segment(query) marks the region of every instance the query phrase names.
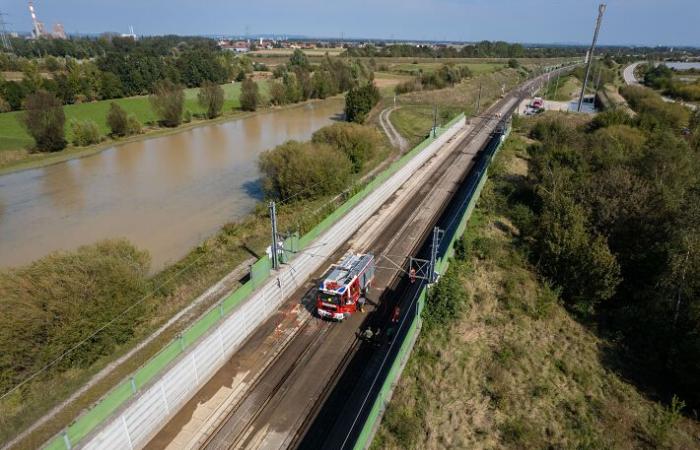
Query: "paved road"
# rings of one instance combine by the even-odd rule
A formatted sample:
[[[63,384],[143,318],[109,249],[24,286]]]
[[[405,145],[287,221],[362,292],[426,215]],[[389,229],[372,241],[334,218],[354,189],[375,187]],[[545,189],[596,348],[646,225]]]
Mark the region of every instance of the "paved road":
[[[627,66],[623,71],[623,76],[624,80],[627,85],[635,85],[639,84],[639,83],[634,74],[635,69],[643,62],[636,62]]]
[[[380,124],[391,143],[395,147],[399,148],[401,152],[405,151],[408,147],[409,143],[396,129],[390,121],[389,117],[392,112],[398,108],[394,106],[385,109],[381,112],[379,116],[379,120]]]
[[[627,85],[640,85],[639,81],[635,78],[634,72],[638,66],[644,62],[640,62],[636,62],[629,65],[623,70],[623,77]],[[689,108],[694,111],[697,110],[697,105],[691,104],[680,100],[676,100],[672,98],[661,95],[663,100],[668,103],[678,103]]]

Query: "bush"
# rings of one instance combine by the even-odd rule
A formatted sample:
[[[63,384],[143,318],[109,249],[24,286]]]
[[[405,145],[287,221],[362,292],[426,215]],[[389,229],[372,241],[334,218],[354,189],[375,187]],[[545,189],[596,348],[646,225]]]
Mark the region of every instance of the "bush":
[[[259,166],[263,176],[263,188],[269,198],[286,199],[293,196],[297,198],[312,198],[322,195],[338,193],[348,185],[351,172],[351,164],[347,157],[340,151],[327,145],[289,141],[260,155]]]
[[[283,84],[277,81],[272,81],[269,86],[270,98],[270,102],[274,105],[280,106],[286,104],[287,102],[286,88]]]
[[[0,271],[0,346],[0,390],[4,392],[47,364],[88,336],[93,331],[113,319],[141,298],[146,293],[149,261],[148,254],[137,250],[126,241],[102,241],[97,244],[82,247],[72,253],[54,253],[21,268]],[[116,346],[128,341],[135,334],[146,307],[137,305],[106,328],[70,353],[49,369],[49,374],[64,371],[74,367],[87,367],[104,355],[111,355]]]
[[[198,102],[200,106],[206,110],[206,116],[208,119],[212,119],[220,115],[224,104],[224,90],[220,85],[206,80],[199,90],[198,95]]]
[[[127,121],[127,135],[133,135],[140,134],[142,131],[142,126],[138,119],[133,115],[129,115]]]
[[[511,68],[516,69],[520,67],[520,64],[518,60],[513,58],[512,58],[508,60],[508,67]]]
[[[12,109],[11,105],[4,99],[1,96],[0,99],[0,113],[10,112]]]
[[[319,144],[327,144],[340,150],[351,161],[354,173],[359,173],[363,168],[365,163],[372,158],[375,153],[375,148],[381,143],[381,137],[378,132],[373,128],[351,123],[337,123],[332,125],[322,128],[315,132],[312,137],[312,142]]]
[[[110,129],[113,136],[123,136],[127,135],[128,125],[128,116],[126,111],[120,106],[114,102],[111,102],[107,117],[107,123]]]
[[[376,86],[371,82],[359,87],[353,88],[349,90],[345,97],[345,110],[346,120],[358,123],[363,123],[371,110],[379,101],[381,96]]]
[[[64,132],[65,116],[62,104],[53,94],[43,90],[40,90],[35,93],[28,96],[25,101],[25,112],[22,117],[22,121],[30,135],[34,138],[37,150],[50,152],[62,150],[66,147],[65,130]]]
[[[178,85],[169,80],[160,80],[155,85],[154,90],[149,99],[153,108],[160,120],[161,124],[167,127],[175,127],[181,124],[184,106],[184,91],[181,85]]]
[[[72,138],[72,143],[76,146],[86,146],[99,143],[101,139],[100,131],[96,123],[90,120],[80,121],[73,119],[70,123]]]
[[[259,96],[258,85],[251,78],[247,78],[242,82],[240,99],[241,109],[245,111],[255,111],[257,107],[260,100]]]

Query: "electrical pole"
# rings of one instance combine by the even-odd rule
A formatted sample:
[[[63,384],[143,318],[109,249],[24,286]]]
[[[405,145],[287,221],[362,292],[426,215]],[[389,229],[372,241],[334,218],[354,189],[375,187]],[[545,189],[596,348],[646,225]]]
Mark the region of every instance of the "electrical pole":
[[[6,15],[0,11],[0,42],[4,49],[11,52],[13,50],[10,39],[7,34],[6,23],[2,17]]]
[[[477,101],[476,115],[478,115],[480,111],[480,103],[482,91],[482,85],[480,82],[479,87],[479,89]]]
[[[560,73],[562,72],[557,72],[557,78],[556,80],[553,100],[556,100],[557,90],[558,92],[558,86],[560,78]]]
[[[277,227],[276,206],[274,201],[269,201],[269,207],[271,222],[272,233],[271,252],[271,257],[272,269],[278,269],[279,265],[278,256],[278,245],[277,238],[278,240]]]
[[[578,105],[577,111],[580,112],[581,110],[585,92],[587,85],[588,79],[594,55],[594,52],[598,37],[604,13],[606,9],[606,4],[600,3],[598,10],[598,15],[596,25],[592,42],[589,52],[588,61],[579,100]]]
[[[433,283],[437,281],[437,277],[436,268],[437,258],[440,242],[444,234],[444,230],[441,230],[436,226],[433,231],[433,235],[431,248],[430,269],[430,278],[429,282]]]
[[[433,117],[432,137],[435,138],[437,137],[436,133],[437,127],[437,104],[434,104]]]

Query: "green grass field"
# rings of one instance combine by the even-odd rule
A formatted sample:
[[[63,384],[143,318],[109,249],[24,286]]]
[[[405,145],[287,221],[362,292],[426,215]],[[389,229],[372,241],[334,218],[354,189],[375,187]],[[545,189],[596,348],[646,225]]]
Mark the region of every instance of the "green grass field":
[[[416,75],[421,71],[424,73],[431,73],[437,70],[444,65],[445,62],[438,60],[435,62],[420,62],[416,64],[402,62],[404,63],[392,64],[389,66],[391,71],[396,73]],[[475,75],[497,71],[505,66],[505,64],[484,62],[486,63],[457,63],[456,66],[461,67],[468,67],[472,72]]]
[[[103,134],[107,134],[109,129],[106,123],[106,118],[110,103],[114,101],[130,113],[135,115],[142,124],[156,123],[157,118],[152,110],[147,96],[139,96],[112,100],[108,100],[72,105],[68,105],[64,107],[66,118],[66,131],[69,141],[70,137],[69,123],[71,119],[95,121]],[[0,151],[17,150],[29,147],[33,144],[33,141],[19,121],[20,111],[0,113]],[[240,83],[231,83],[223,85],[225,93],[224,113],[229,112],[239,107]],[[197,96],[198,88],[185,89],[185,110],[195,114],[204,112],[197,102]],[[263,99],[267,98],[268,86],[267,82],[258,82]]]

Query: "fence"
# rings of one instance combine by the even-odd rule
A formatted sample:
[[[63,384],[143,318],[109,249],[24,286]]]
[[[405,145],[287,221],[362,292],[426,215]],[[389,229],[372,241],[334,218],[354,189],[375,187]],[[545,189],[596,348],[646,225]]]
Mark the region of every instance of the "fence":
[[[354,450],[360,450],[368,448],[379,425],[385,409],[391,398],[394,386],[397,382],[406,363],[421,328],[420,312],[424,309],[429,286],[425,285],[419,292],[415,308],[416,313],[411,314],[411,307],[407,315],[412,318],[408,330],[383,383],[379,390],[354,446]],[[487,178],[488,167],[510,131],[508,127],[504,132],[497,135],[488,143],[486,148],[473,168],[467,180],[466,199],[460,219],[445,230],[445,234],[438,253],[439,257],[436,266],[437,273],[445,273],[449,264],[449,260],[454,254],[454,244],[463,235],[469,218],[472,212]]]
[[[437,130],[437,137],[430,137],[395,162],[311,230],[304,237],[291,236],[284,242],[285,256],[288,262],[271,280],[271,262],[267,255],[252,265],[250,280],[233,292],[205,314],[131,376],[112,390],[60,434],[48,442],[44,448],[55,450],[71,449],[78,444],[87,448],[112,449],[138,448],[146,444],[153,435],[235,352],[256,327],[269,317],[291,292],[295,290],[344,242],[439,148],[464,125],[464,115],[460,114],[445,126]],[[299,250],[309,247],[313,243],[314,251],[307,253]],[[343,215],[345,220],[337,221]]]

